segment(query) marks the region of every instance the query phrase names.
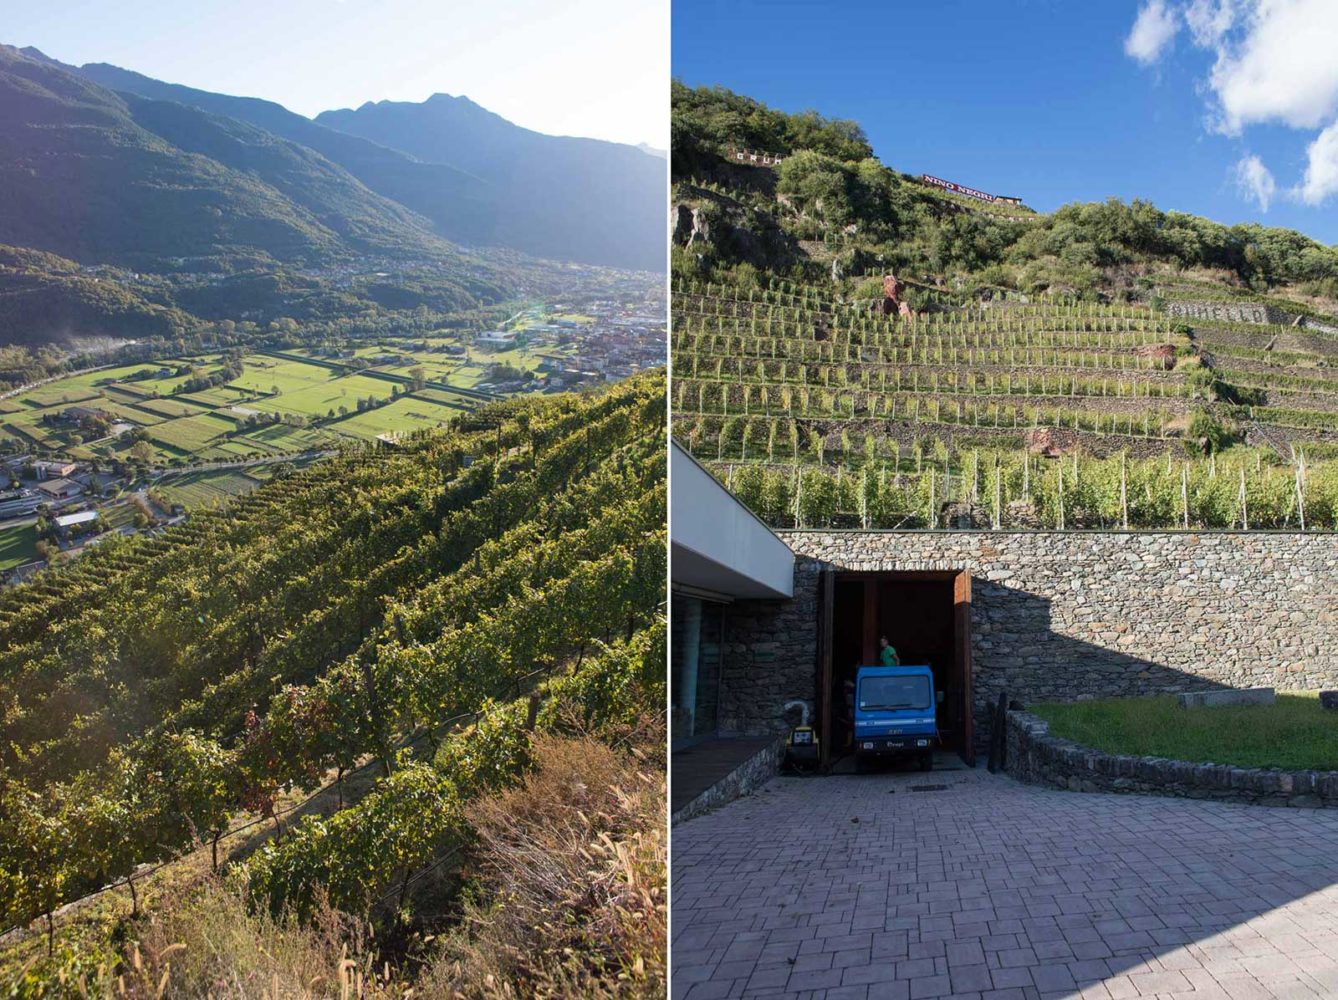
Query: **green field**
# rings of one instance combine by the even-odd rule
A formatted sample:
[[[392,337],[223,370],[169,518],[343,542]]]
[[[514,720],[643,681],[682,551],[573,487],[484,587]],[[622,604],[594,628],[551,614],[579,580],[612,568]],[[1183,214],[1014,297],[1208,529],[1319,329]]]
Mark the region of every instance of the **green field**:
[[[372,440],[380,435],[434,429],[458,411],[423,399],[407,397],[381,407],[359,413],[331,424],[329,428],[345,435]]]
[[[328,448],[341,436],[369,440],[383,434],[433,428],[474,404],[474,399],[437,389],[360,414],[359,400],[389,401],[398,383],[370,374],[342,371],[325,363],[257,353],[244,357],[242,374],[231,382],[187,393],[173,392],[192,375],[174,373],[187,361],[198,365],[195,374],[207,376],[219,371],[223,358],[214,356],[122,366],[74,375],[0,402],[0,442],[11,451],[33,450],[88,459],[125,459],[133,443],[130,437],[74,442],[78,427],[41,422],[75,404],[105,411],[116,420],[143,428],[155,463],[234,460]],[[408,343],[360,348],[359,357],[394,354],[398,363],[377,369],[405,377],[419,365],[428,379],[470,388],[485,376],[488,364],[502,361],[530,370],[541,360],[530,351],[518,350],[466,359],[420,350],[422,339]],[[302,418],[305,427],[277,424],[236,433],[238,424],[253,413]],[[171,370],[171,376],[157,377],[162,370]]]
[[[1290,769],[1338,770],[1338,726],[1313,693],[1279,693],[1273,706],[1228,706],[1182,710],[1174,696],[1100,700],[1031,706],[1028,710],[1050,723],[1052,734],[1108,753],[1160,757],[1186,761]]]
[[[8,527],[0,531],[0,570],[6,570],[36,560],[37,556],[35,547],[37,539],[33,523]]]
[[[179,396],[171,398],[145,399],[132,405],[134,409],[130,412],[147,412],[151,414],[169,417],[179,417],[195,415],[200,413],[202,409],[201,404],[186,401]]]

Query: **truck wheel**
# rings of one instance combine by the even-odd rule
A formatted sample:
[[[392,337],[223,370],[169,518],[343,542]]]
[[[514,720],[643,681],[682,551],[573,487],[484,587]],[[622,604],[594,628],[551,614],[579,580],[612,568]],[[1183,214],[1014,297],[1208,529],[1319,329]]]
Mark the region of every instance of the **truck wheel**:
[[[920,770],[928,772],[933,769],[934,760],[932,752],[924,752],[920,758]]]

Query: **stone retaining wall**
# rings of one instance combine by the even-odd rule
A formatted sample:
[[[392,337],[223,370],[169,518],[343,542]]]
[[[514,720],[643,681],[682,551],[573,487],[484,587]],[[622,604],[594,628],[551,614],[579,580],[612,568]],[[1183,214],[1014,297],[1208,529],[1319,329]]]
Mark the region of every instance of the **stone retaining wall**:
[[[1190,319],[1285,326],[1296,325],[1301,328],[1327,333],[1338,333],[1338,326],[1307,316],[1300,316],[1275,307],[1259,303],[1185,300],[1169,300],[1166,305],[1166,312],[1172,316]]]
[[[678,824],[741,797],[748,795],[779,773],[780,764],[784,757],[785,737],[778,737],[775,741],[683,807],[671,816],[671,824]]]
[[[1187,762],[1153,757],[1108,754],[1049,734],[1049,723],[1025,711],[1014,710],[1007,713],[1005,770],[1012,776],[1026,782],[1082,792],[1140,793],[1278,806],[1338,808],[1338,771],[1284,771]]]
[[[1171,300],[1166,303],[1166,312],[1172,316],[1193,319],[1259,324],[1286,325],[1293,317],[1276,308],[1259,303],[1217,301]]]
[[[1023,702],[1170,693],[1221,688],[1272,687],[1282,690],[1338,687],[1338,533],[1179,533],[944,531],[784,531],[779,534],[796,551],[795,596],[791,601],[739,601],[728,608],[722,667],[720,723],[722,731],[754,735],[784,730],[783,704],[796,698],[814,704],[816,691],[818,570],[825,568],[854,571],[964,570],[972,574],[972,653],[977,749],[985,749],[990,707],[1002,691]]]

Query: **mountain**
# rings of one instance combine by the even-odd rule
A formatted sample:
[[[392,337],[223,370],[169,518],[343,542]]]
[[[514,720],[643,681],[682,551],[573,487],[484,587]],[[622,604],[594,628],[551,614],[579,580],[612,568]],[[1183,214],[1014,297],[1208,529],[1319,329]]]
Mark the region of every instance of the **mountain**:
[[[176,257],[313,263],[368,253],[439,255],[450,249],[428,230],[428,223],[404,207],[372,191],[320,153],[236,119],[208,113],[192,107],[108,90],[49,61],[0,45],[0,198],[0,243],[49,251],[82,263],[111,263],[152,269]]]
[[[436,94],[421,103],[383,101],[317,115],[316,122],[410,154],[423,162],[453,166],[468,173],[487,178],[499,192],[499,230],[510,240],[524,239],[527,253],[657,271],[664,266],[665,228],[663,218],[664,162],[635,147],[595,139],[551,136],[520,127],[464,97]]]
[[[500,198],[491,182],[447,165],[421,162],[402,152],[319,124],[272,101],[219,94],[161,81],[105,63],[95,63],[65,68],[111,90],[184,105],[247,123],[315,151],[346,170],[371,190],[428,218],[439,233],[456,242],[477,245],[498,245],[497,209]]]
[[[519,127],[466,99],[437,95],[422,104],[382,102],[351,110],[324,112],[314,122],[271,101],[219,94],[160,81],[111,65],[98,63],[70,69],[111,90],[179,103],[248,123],[316,151],[349,172],[370,189],[428,218],[438,233],[455,242],[479,246],[504,246],[537,256],[622,267],[660,269],[664,266],[664,226],[658,205],[664,181],[661,151],[589,139],[549,136]]]

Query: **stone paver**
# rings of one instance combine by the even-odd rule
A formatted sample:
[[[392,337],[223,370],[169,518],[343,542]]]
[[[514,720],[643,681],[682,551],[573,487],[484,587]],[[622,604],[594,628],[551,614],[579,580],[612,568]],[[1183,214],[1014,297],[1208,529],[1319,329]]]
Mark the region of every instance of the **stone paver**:
[[[978,1000],[1047,1000],[1053,998],[1224,1000],[1338,997],[1338,811],[1266,808],[1151,797],[1067,793],[1022,784],[978,770],[933,774],[943,791],[913,792],[910,786],[931,783],[921,773],[773,780],[756,794],[672,829],[672,995],[675,1000],[857,1000],[968,997]]]

